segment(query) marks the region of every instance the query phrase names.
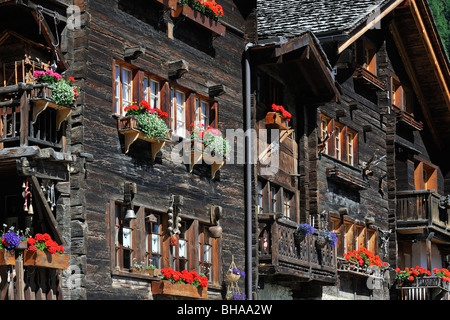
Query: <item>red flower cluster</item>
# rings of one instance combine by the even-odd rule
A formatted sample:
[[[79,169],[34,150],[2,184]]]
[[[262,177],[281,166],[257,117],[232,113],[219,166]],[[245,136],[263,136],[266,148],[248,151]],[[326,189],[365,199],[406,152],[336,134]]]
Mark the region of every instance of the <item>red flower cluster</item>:
[[[206,133],[210,133],[217,136],[221,136],[222,135],[221,131],[210,126],[207,127],[205,131],[204,124],[199,123],[197,124],[191,123],[190,126],[192,131],[189,131],[188,134],[190,134],[192,139],[193,139],[197,136],[203,139]]]
[[[434,268],[433,271],[435,275],[441,277],[444,282],[450,281],[450,271],[448,269],[444,268],[440,269]]]
[[[64,247],[60,245],[56,242],[52,240],[50,235],[46,233],[43,234],[37,233],[34,238],[29,238],[27,239],[28,247],[28,251],[30,252],[34,252],[38,250],[50,253],[50,254],[59,253],[61,254],[64,253]]]
[[[207,277],[199,275],[196,271],[192,270],[192,271],[183,270],[182,272],[177,271],[170,268],[161,269],[161,271],[163,280],[167,280],[173,283],[182,283],[191,284],[196,287],[200,286],[202,287],[206,287],[208,283]]]
[[[224,14],[222,6],[216,3],[216,1],[200,0],[196,0],[199,2],[206,6],[206,7],[212,11],[213,11],[216,16],[222,17]]]
[[[156,108],[152,108],[148,102],[144,100],[139,103],[139,105],[136,105],[137,101],[133,104],[129,105],[124,108],[124,110],[127,114],[128,115],[135,115],[140,114],[144,112],[148,112],[148,113],[152,114],[156,111],[158,118],[168,117],[168,114],[160,109]]]
[[[291,115],[290,113],[285,110],[283,106],[274,104],[272,104],[272,110],[278,113],[279,115],[283,120],[290,121],[292,116]]]
[[[375,255],[370,251],[364,247],[362,247],[357,250],[350,251],[346,253],[344,253],[344,258],[348,261],[352,261],[358,263],[361,267],[377,266],[380,268],[386,267],[387,263],[382,261],[379,256],[380,255]]]
[[[399,270],[401,269],[397,268],[394,270],[397,272],[396,279],[402,280],[406,279],[410,281],[414,281],[415,277],[418,277],[431,276],[431,272],[424,268],[417,266],[415,268],[411,267],[411,268],[406,267],[404,270]]]

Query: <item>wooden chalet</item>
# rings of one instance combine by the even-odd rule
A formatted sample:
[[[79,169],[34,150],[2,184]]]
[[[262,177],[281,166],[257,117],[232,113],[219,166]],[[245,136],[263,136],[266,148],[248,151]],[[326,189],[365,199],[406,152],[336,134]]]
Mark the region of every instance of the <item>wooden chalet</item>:
[[[213,162],[205,154],[194,162],[180,160],[180,146],[189,143],[191,123],[222,130],[243,128],[242,75],[243,21],[246,8],[229,1],[220,1],[225,15],[218,21],[176,1],[157,0],[145,1],[0,1],[0,175],[0,222],[22,229],[31,227],[33,232],[49,233],[52,238],[65,246],[66,265],[42,268],[39,278],[27,264],[19,270],[18,262],[1,263],[1,299],[8,299],[177,299],[224,299],[229,287],[225,275],[232,261],[237,268],[244,269],[244,197],[242,165],[224,164],[224,160]],[[54,97],[34,81],[33,71],[51,69],[66,78],[73,77],[79,89],[77,103],[65,114],[62,106],[48,107]],[[144,101],[168,114],[165,121],[171,135],[163,139],[148,139],[132,119],[125,117],[125,107]],[[207,277],[207,288],[189,285],[172,288],[168,281],[163,281],[160,270],[165,268],[194,271]],[[24,205],[23,186],[32,194],[33,216]],[[39,93],[47,103],[47,107],[36,111],[35,97]],[[246,292],[242,281],[233,284],[232,293]],[[17,251],[16,260],[22,263],[27,256]],[[156,272],[147,269],[152,264]]]
[[[450,187],[449,164],[445,152],[450,146],[450,66],[426,0],[314,1],[268,0],[218,0],[225,14],[218,20],[196,10],[182,0],[30,0],[24,1],[0,0],[0,224],[33,234],[47,234],[64,248],[64,254],[34,251],[24,242],[12,250],[0,247],[0,300],[81,300],[114,299],[142,300],[183,299],[219,300],[244,293],[248,299],[449,299],[449,283],[433,274],[433,269],[450,268]],[[232,135],[226,156],[208,153],[201,139],[190,137],[196,127]],[[36,81],[35,71],[59,74],[78,89],[72,104],[58,104],[56,85]],[[164,137],[144,133],[148,123],[126,112],[128,106],[159,109],[159,127],[168,128]],[[160,270],[193,271],[206,277],[207,287],[169,283]],[[430,270],[432,274],[405,283],[395,279],[399,269],[418,266]],[[349,258],[350,252],[368,251],[383,263],[381,268],[363,266]],[[300,238],[299,225],[314,227],[314,231]],[[245,271],[245,280],[229,274],[233,267]],[[335,233],[336,242],[323,243],[325,233]]]
[[[426,1],[372,1],[370,6],[362,1],[319,1],[303,6],[296,1],[262,1],[257,1],[252,44],[248,51],[251,65],[252,125],[255,129],[274,128],[271,119],[265,116],[271,112],[272,104],[283,106],[292,116],[286,127],[280,127],[279,170],[274,174],[264,174],[264,162],[258,163],[253,168],[256,237],[259,241],[257,262],[258,296],[267,299],[293,299],[314,297],[325,299],[391,299],[418,298],[440,298],[447,296],[448,286],[434,276],[398,290],[394,269],[419,266],[430,269],[448,267],[448,207],[445,196],[448,165],[444,151],[448,142],[448,59],[445,54]],[[344,258],[347,253],[367,249],[386,263],[383,271],[363,268]],[[313,245],[322,230],[334,231],[338,235],[336,246],[318,249]],[[302,222],[312,225],[317,232],[299,243],[294,239],[295,230]]]

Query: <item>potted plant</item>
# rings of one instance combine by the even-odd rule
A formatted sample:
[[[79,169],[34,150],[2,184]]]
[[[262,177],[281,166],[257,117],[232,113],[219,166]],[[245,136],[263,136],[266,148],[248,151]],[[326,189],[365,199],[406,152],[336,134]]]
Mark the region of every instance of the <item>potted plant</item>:
[[[36,70],[33,74],[36,83],[31,94],[31,100],[33,103],[32,123],[34,124],[41,113],[49,107],[55,109],[57,113],[56,122],[57,120],[57,130],[59,130],[62,122],[66,120],[70,115],[76,101],[78,94],[78,88],[72,84],[76,81],[73,77],[69,77],[69,80],[65,80],[60,74],[49,69],[45,71]]]
[[[226,275],[228,280],[231,282],[237,282],[241,277],[244,278],[245,278],[245,272],[240,270],[235,267],[233,267],[229,269]]]
[[[318,237],[316,240],[315,244],[318,249],[324,248],[327,244],[333,247],[335,246],[337,241],[337,237],[336,233],[326,230],[327,231],[320,232]]]
[[[133,263],[134,261],[132,268],[132,272],[135,273],[142,273],[143,269],[143,262],[139,263],[134,262],[137,260],[134,257],[133,259]]]
[[[374,268],[378,268],[381,271],[388,266],[387,262],[383,262],[380,257],[364,247],[362,247],[357,250],[350,251],[343,254],[345,260],[351,263],[355,266],[365,270],[365,272],[370,273],[375,272]],[[349,266],[346,267],[349,268]]]
[[[168,114],[157,108],[152,108],[147,101],[143,100],[137,106],[137,102],[125,107],[124,110],[126,112],[125,116],[118,119],[119,132],[125,135],[125,153],[128,153],[130,145],[138,139],[140,139],[151,143],[152,147],[152,155],[153,161],[156,157],[156,155],[169,140],[170,131],[163,118],[168,117]]]
[[[33,237],[27,239],[28,248],[24,253],[24,266],[37,266],[50,268],[63,269],[68,269],[69,255],[64,254],[65,250],[63,246],[54,241],[48,233],[40,234],[42,233],[38,233]]]
[[[297,244],[301,243],[306,237],[306,235],[313,235],[315,231],[314,226],[313,228],[310,224],[304,223],[299,225],[294,233],[294,238]]]
[[[290,129],[288,123],[290,122],[291,118],[292,117],[290,113],[284,109],[284,107],[280,105],[272,104],[271,109],[272,107],[272,111],[267,113],[265,118],[265,122],[266,126],[267,126],[274,129],[286,130]]]
[[[158,276],[159,274],[159,270],[152,264],[151,264],[147,266],[146,269],[147,274],[148,274],[153,277]]]

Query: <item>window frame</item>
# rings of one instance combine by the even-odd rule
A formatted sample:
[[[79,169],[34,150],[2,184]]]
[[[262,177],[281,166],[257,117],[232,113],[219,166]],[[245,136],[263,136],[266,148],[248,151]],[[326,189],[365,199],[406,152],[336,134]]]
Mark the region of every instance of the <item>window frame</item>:
[[[135,94],[134,89],[134,77],[135,69],[131,66],[127,64],[118,62],[120,61],[115,61],[113,71],[114,69],[114,75],[113,79],[114,83],[113,88],[113,113],[121,116],[125,115],[124,108],[129,105],[133,103]],[[130,100],[124,100],[123,95],[124,89],[123,91],[124,86],[123,73],[124,70],[129,71],[130,81],[127,85],[129,89],[130,93]],[[119,77],[117,77],[117,71],[119,71]],[[117,96],[117,90],[119,90],[119,94]],[[126,105],[123,103],[126,102]]]
[[[160,80],[159,80],[152,76],[148,74],[144,74],[143,81],[143,99],[149,103],[152,108],[156,108],[161,109],[161,85]],[[152,86],[151,85],[152,83],[155,84],[156,92],[156,94],[152,92],[151,91]],[[156,102],[152,105],[153,97]],[[147,84],[145,84],[145,81],[147,81]]]
[[[124,218],[127,210],[126,205],[122,202],[115,202],[113,210],[114,212],[114,216],[113,221],[114,229],[114,246],[113,244],[114,252],[114,268],[121,270],[130,270],[133,265],[133,259],[136,258],[136,228],[135,221],[133,220],[128,221],[129,225],[125,227],[124,224],[125,223]],[[131,247],[126,247],[123,243],[123,228],[130,230],[131,238]],[[125,256],[124,252],[128,252],[129,256],[129,264],[127,267],[124,262]],[[119,217],[118,213],[118,209],[120,209],[121,213]],[[122,244],[120,240],[120,239],[122,239]]]
[[[162,230],[163,228],[162,221],[163,217],[162,215],[149,209],[145,209],[145,245],[146,243],[145,250],[145,260],[147,265],[153,264],[156,268],[161,269],[161,265],[163,257],[163,240],[162,242],[163,234]],[[156,235],[159,237],[158,244],[159,242],[159,247],[157,252],[154,251],[153,244],[153,236]],[[154,232],[154,223],[158,223],[159,227],[159,233]],[[152,214],[154,216],[158,219],[156,222],[150,220],[149,218]],[[157,257],[159,261],[155,264],[153,258]]]

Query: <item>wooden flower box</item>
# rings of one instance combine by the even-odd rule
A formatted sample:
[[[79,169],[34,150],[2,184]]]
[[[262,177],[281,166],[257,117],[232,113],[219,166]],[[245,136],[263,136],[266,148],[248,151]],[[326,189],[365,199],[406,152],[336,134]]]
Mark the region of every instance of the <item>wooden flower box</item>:
[[[49,268],[58,269],[67,269],[69,264],[69,254],[57,254],[59,253],[52,254],[41,251],[38,250],[34,252],[30,252],[26,249],[24,252],[24,266],[32,266]]]
[[[169,295],[174,296],[194,298],[203,299],[208,299],[207,288],[199,287],[198,288],[192,285],[188,284],[174,284],[169,281],[163,280],[157,281],[152,282],[152,295]]]
[[[4,250],[0,250],[0,266],[7,265],[15,265],[15,252],[14,250],[10,250],[2,249]]]
[[[52,88],[49,84],[36,84],[31,92],[31,96],[30,100],[33,105],[32,120],[33,125],[36,121],[38,116],[44,111],[48,108],[56,109],[56,127],[58,131],[62,123],[69,117],[71,113],[75,108],[76,101],[71,105],[66,105],[62,106],[57,104],[52,101]]]
[[[276,112],[268,112],[265,118],[265,122],[266,126],[273,129],[288,130],[290,129],[286,120],[282,120],[281,116]]]
[[[224,36],[226,29],[220,22],[216,21],[193,9],[187,5],[182,5],[171,11],[171,16],[174,18],[180,18],[184,17],[200,25],[209,30],[213,33],[217,35]]]
[[[159,151],[163,148],[165,144],[172,142],[168,139],[155,139],[147,138],[143,132],[139,128],[139,123],[134,117],[130,116],[126,116],[118,119],[118,128],[119,132],[125,136],[125,153],[129,153],[129,147],[138,139],[149,142],[151,145],[152,156],[152,160],[154,161]]]
[[[27,250],[23,250],[23,266],[32,266],[49,268],[58,269],[67,269],[69,264],[69,254],[57,254],[59,253],[52,254],[41,251],[30,252]],[[16,261],[16,250],[0,250],[0,265],[15,265]]]
[[[205,148],[204,144],[200,141],[196,140],[190,140],[190,146],[184,146],[191,149],[190,156],[190,160],[189,167],[190,173],[192,173],[194,165],[199,163],[203,160],[206,164],[211,166],[211,179],[214,179],[216,172],[221,169],[226,162],[224,158],[211,155]]]

